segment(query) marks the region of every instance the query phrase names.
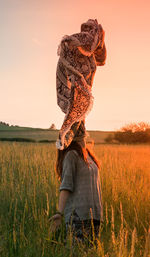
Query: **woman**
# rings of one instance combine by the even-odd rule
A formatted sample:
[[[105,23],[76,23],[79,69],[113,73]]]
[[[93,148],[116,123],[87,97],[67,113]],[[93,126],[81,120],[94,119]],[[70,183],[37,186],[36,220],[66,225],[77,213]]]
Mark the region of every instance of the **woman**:
[[[102,200],[101,195],[101,190],[99,174],[98,167],[99,169],[99,164],[96,158],[89,150],[86,146],[85,138],[86,134],[84,124],[84,122],[82,121],[76,134],[73,140],[69,146],[64,150],[58,150],[56,169],[58,176],[61,178],[60,193],[58,208],[58,210],[55,215],[51,219],[53,222],[54,226],[53,228],[57,229],[61,223],[63,214],[64,214],[67,232],[70,230],[73,232],[74,238],[77,238],[79,240],[83,240],[88,236],[92,237],[94,231],[96,236],[98,236],[100,224],[103,220]]]
[[[81,25],[81,32],[73,34],[70,36],[65,36],[62,40],[58,49],[59,60],[58,61],[56,76],[57,102],[62,111],[66,114],[61,128],[59,134],[59,138],[56,145],[58,150],[57,162],[56,169],[57,173],[61,180],[59,203],[57,212],[51,219],[54,225],[54,229],[58,227],[61,223],[63,214],[64,213],[67,232],[70,227],[77,239],[83,239],[85,234],[92,234],[92,230],[91,221],[92,223],[97,237],[100,223],[103,220],[100,181],[98,169],[98,162],[93,154],[87,149],[85,139],[86,134],[84,120],[86,116],[92,107],[93,98],[91,90],[92,88],[94,75],[97,67],[105,64],[106,56],[106,49],[104,39],[105,33],[102,27],[97,20],[90,19]]]

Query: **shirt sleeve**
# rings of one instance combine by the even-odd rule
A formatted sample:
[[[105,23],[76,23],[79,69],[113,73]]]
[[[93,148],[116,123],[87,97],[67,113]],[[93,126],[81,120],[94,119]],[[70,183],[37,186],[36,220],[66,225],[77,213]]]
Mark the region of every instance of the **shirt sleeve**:
[[[63,190],[67,190],[73,192],[74,190],[74,183],[76,168],[76,157],[77,159],[76,153],[73,152],[75,151],[71,151],[67,153],[64,159],[63,163],[62,180],[60,187],[60,191]]]

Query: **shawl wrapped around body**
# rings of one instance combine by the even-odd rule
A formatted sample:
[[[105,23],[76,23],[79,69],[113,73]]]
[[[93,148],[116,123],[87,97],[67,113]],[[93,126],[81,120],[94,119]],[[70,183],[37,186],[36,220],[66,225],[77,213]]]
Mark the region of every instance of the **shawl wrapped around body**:
[[[64,36],[58,49],[59,58],[57,66],[56,79],[57,99],[57,103],[61,110],[66,114],[61,128],[59,134],[59,138],[57,141],[57,148],[61,150],[67,147],[71,142],[77,131],[80,126],[81,122],[92,108],[93,98],[91,90],[94,76],[97,66],[101,66],[105,64],[106,54],[106,50],[104,40],[104,32],[102,28],[98,23],[97,20],[88,20],[87,22],[81,25],[81,32],[68,36]],[[87,25],[88,29],[85,29]],[[91,26],[91,29],[88,27]]]

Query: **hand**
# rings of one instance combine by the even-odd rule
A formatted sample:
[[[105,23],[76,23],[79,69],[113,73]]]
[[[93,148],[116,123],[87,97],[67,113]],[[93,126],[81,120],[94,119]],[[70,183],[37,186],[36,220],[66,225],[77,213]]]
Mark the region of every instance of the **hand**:
[[[55,214],[55,215],[51,217],[49,221],[50,221],[50,229],[53,233],[54,232],[58,229],[61,224],[62,220],[62,216],[59,214]]]

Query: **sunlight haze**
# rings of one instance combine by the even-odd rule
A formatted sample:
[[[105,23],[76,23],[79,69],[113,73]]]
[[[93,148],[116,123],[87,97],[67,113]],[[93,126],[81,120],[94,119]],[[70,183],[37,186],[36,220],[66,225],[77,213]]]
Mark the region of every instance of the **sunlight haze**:
[[[0,0],[0,29],[1,33],[0,48],[0,90],[1,94],[0,107],[0,120],[13,125],[47,128],[53,123],[60,129],[64,118],[64,114],[57,105],[56,94],[56,67],[58,59],[57,52],[57,47],[64,35],[80,32],[80,25],[90,18],[98,20],[102,25],[105,31],[105,40],[107,51],[107,57],[105,66],[97,67],[92,90],[94,98],[94,105],[92,110],[86,118],[86,125],[87,129],[96,130],[115,130],[128,123],[141,121],[150,122],[150,102],[149,98],[150,92],[150,21],[149,17],[150,9],[150,1],[134,0],[121,0],[95,0],[91,1],[47,0]]]

